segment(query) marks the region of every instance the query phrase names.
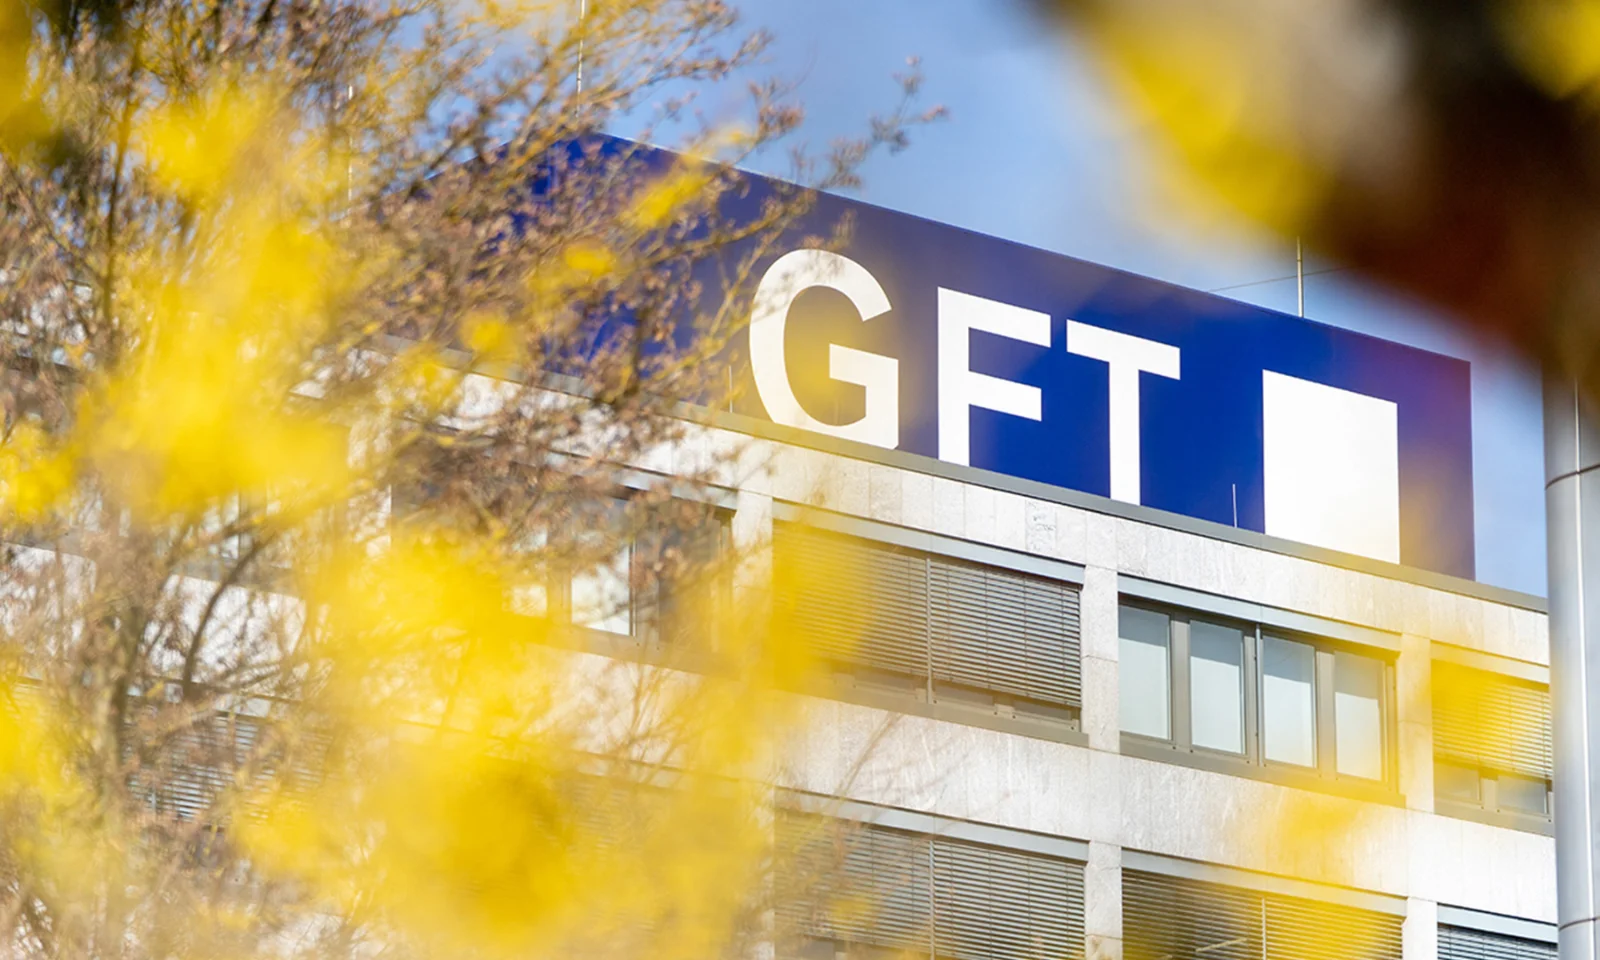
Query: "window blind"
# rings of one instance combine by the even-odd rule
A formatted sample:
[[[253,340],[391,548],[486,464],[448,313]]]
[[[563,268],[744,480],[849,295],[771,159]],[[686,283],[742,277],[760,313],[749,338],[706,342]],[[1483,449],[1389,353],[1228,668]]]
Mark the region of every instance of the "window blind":
[[[232,811],[217,804],[234,790],[278,788],[292,796],[308,794],[320,780],[329,744],[327,736],[307,730],[303,734],[308,740],[287,765],[283,745],[270,742],[271,729],[264,719],[238,714],[216,713],[179,732],[159,746],[150,766],[135,772],[135,780],[148,791],[150,804],[162,813],[183,821],[225,822]]]
[[[1124,869],[1122,874],[1125,960],[1399,960],[1401,954],[1400,917],[1306,899]]]
[[[215,818],[217,812],[212,809],[218,799],[232,784],[235,770],[251,754],[257,735],[257,723],[252,718],[217,716],[176,734],[167,745],[157,771],[158,803],[163,812],[185,821]]]
[[[1552,724],[1549,691],[1488,672],[1436,660],[1433,664],[1433,726],[1436,758],[1547,780],[1552,776]]]
[[[1555,944],[1441,924],[1438,929],[1438,960],[1553,960],[1558,955]]]
[[[780,609],[786,612],[818,656],[840,665],[878,670],[937,685],[948,684],[1075,710],[1081,703],[1079,594],[1072,584],[780,523],[774,532],[774,563]]]
[[[778,846],[782,865],[777,882],[780,930],[802,940],[826,940],[959,960],[1038,960],[1083,957],[1083,865],[1056,857],[868,825],[849,824],[824,817],[785,813],[778,819]]]

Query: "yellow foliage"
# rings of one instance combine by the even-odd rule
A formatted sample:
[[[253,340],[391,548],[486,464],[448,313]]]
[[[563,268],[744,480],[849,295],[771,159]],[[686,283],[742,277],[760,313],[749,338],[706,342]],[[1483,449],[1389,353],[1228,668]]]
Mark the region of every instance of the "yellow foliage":
[[[1595,0],[1518,0],[1500,8],[1505,31],[1512,49],[1529,75],[1549,92],[1558,97],[1584,96],[1592,101],[1600,97],[1600,3]]]
[[[518,354],[515,329],[502,315],[479,312],[470,316],[464,321],[462,329],[463,342],[479,359],[497,363],[509,363],[514,361]]]
[[[106,862],[107,842],[116,835],[114,823],[106,823],[103,812],[95,808],[94,795],[73,766],[71,737],[78,731],[68,712],[13,677],[0,677],[0,820],[4,820],[8,853],[27,864],[35,879],[58,891],[74,891],[86,875],[114,876],[120,868],[115,861]]]
[[[709,183],[709,177],[702,166],[686,164],[672,171],[641,191],[634,201],[628,215],[629,222],[641,229],[655,229],[666,223],[686,206],[701,196]]]
[[[198,102],[164,103],[146,116],[138,139],[152,171],[171,190],[195,201],[213,200],[235,172],[238,162],[251,151],[267,147],[262,141],[262,128],[271,115],[270,99],[262,89],[211,88]]]
[[[468,948],[494,956],[594,954],[698,958],[721,953],[747,918],[772,843],[766,773],[777,733],[793,722],[794,703],[772,686],[774,653],[797,639],[739,630],[736,620],[717,624],[735,671],[697,677],[662,668],[610,663],[560,648],[548,623],[507,612],[517,573],[473,545],[404,533],[378,555],[351,552],[308,578],[305,589],[326,615],[324,651],[332,670],[327,703],[348,725],[350,753],[327,765],[328,775],[306,794],[278,791],[249,801],[239,839],[264,870],[308,884],[341,909],[373,911],[408,938],[447,953]],[[633,755],[620,742],[644,748]]]
[[[1162,16],[1120,16],[1115,6],[1093,23],[1097,49],[1106,59],[1111,75],[1139,116],[1168,137],[1180,156],[1183,170],[1210,191],[1249,217],[1279,229],[1292,229],[1314,206],[1327,187],[1327,174],[1294,132],[1291,93],[1283,87],[1288,79],[1243,51],[1234,26],[1196,6],[1188,16],[1177,13],[1172,5],[1161,5]],[[1180,189],[1179,195],[1197,200],[1193,191]]]
[[[75,477],[74,459],[71,450],[59,447],[35,421],[23,420],[16,425],[0,447],[0,514],[23,523],[37,522],[51,514],[70,495]]]
[[[217,212],[222,241],[211,248],[198,271],[152,261],[136,272],[129,299],[142,308],[139,346],[127,362],[95,379],[84,393],[78,418],[87,455],[127,503],[151,517],[198,509],[233,494],[280,501],[287,508],[314,508],[340,493],[349,479],[343,431],[325,419],[295,412],[291,397],[324,324],[330,298],[338,292],[330,272],[335,258],[331,244],[314,230],[278,213],[263,198],[255,204],[236,202]]]
[[[513,612],[513,597],[528,588],[527,558],[509,557],[499,530],[412,528],[392,523],[388,509],[357,517],[383,532],[361,538],[336,525],[401,482],[386,447],[390,433],[414,432],[445,448],[449,438],[429,433],[459,394],[464,373],[446,364],[437,342],[373,359],[373,373],[346,393],[318,393],[331,358],[349,359],[352,331],[340,327],[366,272],[388,265],[383,241],[347,242],[347,227],[327,209],[339,200],[346,161],[280,89],[235,75],[189,99],[161,103],[161,93],[128,112],[139,201],[184,211],[178,219],[193,235],[127,244],[116,263],[105,323],[115,327],[115,353],[91,345],[71,354],[74,379],[57,433],[19,418],[0,447],[0,509],[10,522],[44,520],[82,494],[104,495],[108,507],[143,528],[102,531],[110,556],[134,568],[174,541],[172,566],[118,571],[106,564],[105,593],[59,599],[73,625],[42,628],[41,648],[85,632],[114,650],[89,649],[90,677],[67,684],[89,702],[69,705],[12,696],[19,683],[0,682],[0,857],[26,861],[30,878],[59,884],[61,910],[91,916],[130,889],[185,904],[210,944],[258,922],[250,908],[189,891],[190,902],[155,888],[196,865],[214,824],[183,820],[159,806],[159,758],[126,753],[118,738],[128,725],[199,731],[214,715],[267,704],[258,744],[280,743],[300,764],[241,765],[215,787],[222,799],[202,816],[223,818],[253,882],[286,884],[315,898],[305,916],[331,905],[387,942],[410,941],[442,955],[713,957],[758,924],[748,910],[771,857],[771,777],[781,739],[800,719],[794,697],[814,667],[802,636],[778,628],[752,589],[738,603],[692,609],[695,635],[675,641],[670,653],[705,666],[704,672],[604,659],[584,652],[570,627]],[[180,659],[203,630],[181,617],[114,595],[208,564],[225,551],[180,555],[183,536],[223,513],[225,504],[270,504],[274,520],[304,539],[288,568],[248,571],[291,595],[302,621],[263,642],[280,686],[258,686],[246,668],[224,679],[239,685],[236,700],[213,695],[162,655]],[[619,281],[628,247],[594,240],[566,244],[549,267],[526,280],[537,306],[556,309],[585,287]],[[680,215],[709,185],[703,168],[686,165],[649,185],[626,206],[624,228],[653,231]],[[461,341],[483,360],[513,363],[528,333],[506,314],[471,312],[460,326]],[[160,681],[154,691],[96,671],[137,645]],[[163,851],[153,834],[180,835],[181,863],[142,861]],[[0,0],[0,62],[15,49],[3,18],[16,11]],[[0,144],[10,132],[10,92],[0,85]],[[383,328],[362,316],[360,344]],[[145,713],[108,719],[108,703]],[[514,17],[533,17],[540,5],[517,5]],[[304,521],[329,514],[328,529]]]
[[[594,242],[576,242],[564,249],[562,256],[563,262],[574,274],[590,280],[604,276],[614,271],[617,266],[617,259],[611,251]]]

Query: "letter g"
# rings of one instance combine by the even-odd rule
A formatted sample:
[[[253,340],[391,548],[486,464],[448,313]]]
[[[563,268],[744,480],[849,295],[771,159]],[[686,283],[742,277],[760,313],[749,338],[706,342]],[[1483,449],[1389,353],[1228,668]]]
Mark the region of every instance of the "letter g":
[[[759,397],[773,422],[892,449],[898,445],[898,359],[830,343],[828,376],[835,380],[862,386],[865,391],[865,413],[860,419],[840,426],[819,421],[805,411],[795,395],[787,371],[784,341],[788,311],[800,293],[812,287],[825,287],[841,293],[852,303],[864,322],[887,312],[891,306],[881,286],[865,268],[848,258],[828,251],[805,249],[783,255],[768,269],[757,288],[749,333],[751,367]]]

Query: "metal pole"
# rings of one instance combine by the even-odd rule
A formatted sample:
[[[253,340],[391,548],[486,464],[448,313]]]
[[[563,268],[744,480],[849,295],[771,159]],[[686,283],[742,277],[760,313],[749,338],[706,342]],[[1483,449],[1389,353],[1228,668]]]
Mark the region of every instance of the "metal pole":
[[[1301,318],[1305,316],[1304,273],[1304,267],[1303,246],[1301,238],[1296,237],[1296,269],[1298,314]]]
[[[582,32],[586,15],[587,0],[580,0],[579,21],[579,28],[580,32],[577,53],[577,59],[576,82],[577,92],[581,94],[583,87],[583,71],[584,37]]]
[[[1595,925],[1600,909],[1597,899],[1595,798],[1597,793],[1600,705],[1600,468],[1600,419],[1571,380],[1547,371],[1544,400],[1551,680],[1554,721],[1554,804],[1560,960],[1599,960]]]

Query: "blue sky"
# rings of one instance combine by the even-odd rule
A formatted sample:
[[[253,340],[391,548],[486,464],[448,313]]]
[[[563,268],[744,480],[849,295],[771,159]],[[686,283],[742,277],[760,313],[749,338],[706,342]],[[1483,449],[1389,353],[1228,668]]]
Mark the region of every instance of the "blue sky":
[[[764,72],[794,79],[809,119],[803,138],[820,148],[833,136],[861,131],[871,111],[891,105],[896,91],[890,75],[904,70],[906,56],[920,55],[927,78],[925,101],[949,107],[949,119],[917,133],[911,150],[871,161],[859,198],[876,204],[1287,312],[1297,311],[1293,246],[1225,221],[1175,215],[1155,175],[1155,147],[1104,88],[1087,57],[1010,0],[734,0],[751,23],[769,28],[776,40]],[[1545,592],[1541,423],[1537,371],[1491,346],[1474,342],[1432,311],[1310,257],[1307,262],[1306,311],[1308,317],[1466,359],[1472,363],[1477,572],[1483,582],[1541,595]],[[715,120],[734,112],[731,90],[726,103],[709,96],[699,106]],[[784,158],[772,156],[770,172],[782,174]]]

